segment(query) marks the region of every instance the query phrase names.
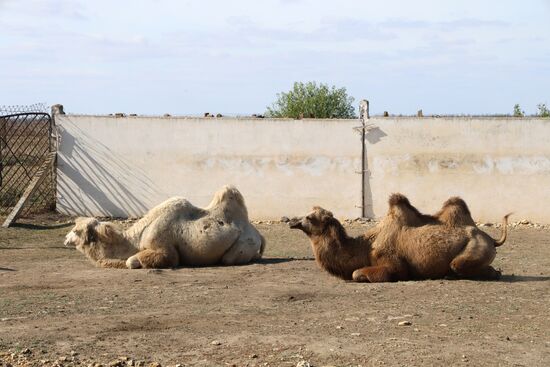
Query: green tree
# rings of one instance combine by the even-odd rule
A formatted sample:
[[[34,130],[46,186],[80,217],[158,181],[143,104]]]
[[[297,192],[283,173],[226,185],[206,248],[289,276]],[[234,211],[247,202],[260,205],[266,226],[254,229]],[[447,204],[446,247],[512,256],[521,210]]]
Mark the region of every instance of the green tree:
[[[515,104],[513,110],[513,116],[516,117],[523,117],[525,114],[525,112],[521,110],[521,108],[519,104]]]
[[[537,116],[542,117],[550,117],[550,111],[546,105],[547,104],[541,103],[537,105],[537,107],[538,111]]]
[[[270,117],[287,118],[355,118],[355,109],[353,105],[354,98],[348,95],[344,87],[340,88],[332,87],[322,83],[318,85],[316,82],[295,82],[293,88],[288,92],[278,93],[276,100],[271,107],[267,107],[266,116]]]

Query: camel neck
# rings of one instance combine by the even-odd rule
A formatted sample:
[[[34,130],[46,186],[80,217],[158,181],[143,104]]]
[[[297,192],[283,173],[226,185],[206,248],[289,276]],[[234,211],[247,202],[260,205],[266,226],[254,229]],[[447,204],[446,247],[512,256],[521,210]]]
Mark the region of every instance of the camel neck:
[[[117,234],[112,240],[113,245],[115,245],[123,247],[131,248],[135,247],[131,237],[127,237],[126,232],[118,232]]]
[[[345,230],[342,226],[335,225],[327,229],[323,235],[311,236],[311,243],[316,260],[319,265],[333,275],[346,279],[350,279],[354,270],[369,265],[369,261],[370,243],[369,239],[363,236],[355,237],[348,236]]]

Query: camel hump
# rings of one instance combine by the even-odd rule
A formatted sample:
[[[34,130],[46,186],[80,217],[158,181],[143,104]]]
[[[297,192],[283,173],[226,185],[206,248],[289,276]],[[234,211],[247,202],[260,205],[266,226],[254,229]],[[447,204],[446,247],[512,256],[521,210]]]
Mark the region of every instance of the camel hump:
[[[243,195],[240,192],[234,185],[225,185],[219,190],[215,193],[211,201],[205,210],[211,210],[215,207],[223,203],[224,203],[234,206],[232,207],[238,206],[246,209],[246,207]]]
[[[445,201],[443,205],[445,206],[450,205],[462,205],[466,206],[466,205],[465,201],[461,198],[457,196],[453,196],[455,197],[451,197]]]
[[[469,214],[470,212],[468,207],[465,201],[461,198],[457,196],[450,198],[444,202],[443,207],[454,206],[459,206]]]
[[[411,205],[407,197],[402,194],[398,193],[394,193],[390,195],[389,200],[388,202],[390,207],[392,206],[396,206],[403,205],[410,207]]]

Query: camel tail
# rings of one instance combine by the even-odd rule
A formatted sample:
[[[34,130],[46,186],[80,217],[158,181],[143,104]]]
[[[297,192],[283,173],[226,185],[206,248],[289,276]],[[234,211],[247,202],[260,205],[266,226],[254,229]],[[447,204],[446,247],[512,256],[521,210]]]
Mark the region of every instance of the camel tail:
[[[503,224],[502,235],[500,239],[499,240],[495,240],[495,247],[498,247],[502,245],[506,240],[507,236],[507,232],[508,218],[513,213],[509,213],[505,215],[503,219]]]

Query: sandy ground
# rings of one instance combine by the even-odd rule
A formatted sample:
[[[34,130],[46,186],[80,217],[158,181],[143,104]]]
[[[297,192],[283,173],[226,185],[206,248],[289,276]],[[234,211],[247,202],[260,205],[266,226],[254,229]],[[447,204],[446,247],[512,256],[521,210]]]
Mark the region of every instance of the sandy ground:
[[[51,220],[0,230],[0,366],[148,365],[248,366],[550,366],[550,230],[529,228],[513,228],[507,243],[500,248],[494,265],[503,270],[503,279],[495,282],[447,280],[377,284],[357,284],[344,282],[321,271],[312,259],[308,240],[301,232],[289,230],[284,224],[258,224],[268,243],[264,261],[246,266],[191,268],[158,271],[101,269],[93,267],[77,250],[64,248],[61,242],[71,226]],[[347,228],[354,234],[361,233],[367,227],[355,223]],[[489,227],[488,232],[496,237],[498,231]],[[410,322],[409,326],[399,326],[402,321]]]

